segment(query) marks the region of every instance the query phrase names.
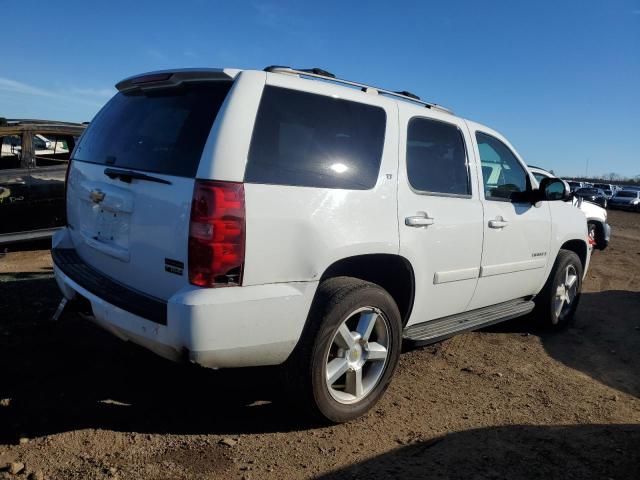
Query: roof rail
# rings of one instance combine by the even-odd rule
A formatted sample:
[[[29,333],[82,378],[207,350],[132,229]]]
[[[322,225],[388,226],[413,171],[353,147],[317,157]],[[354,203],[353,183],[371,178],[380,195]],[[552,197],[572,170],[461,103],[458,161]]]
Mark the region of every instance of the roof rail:
[[[327,81],[359,88],[368,93],[376,93],[423,105],[427,108],[438,110],[450,114],[454,114],[452,110],[434,103],[426,102],[422,100],[416,95],[407,91],[392,91],[361,83],[338,78],[333,74],[325,70],[319,68],[303,69],[296,69],[286,66],[273,65],[265,68],[264,71],[272,73],[277,73],[290,74],[319,79]]]
[[[35,124],[58,125],[73,125],[71,126],[81,125],[81,123],[79,122],[58,121],[52,120],[30,119],[5,119],[8,124],[16,125],[25,124]]]

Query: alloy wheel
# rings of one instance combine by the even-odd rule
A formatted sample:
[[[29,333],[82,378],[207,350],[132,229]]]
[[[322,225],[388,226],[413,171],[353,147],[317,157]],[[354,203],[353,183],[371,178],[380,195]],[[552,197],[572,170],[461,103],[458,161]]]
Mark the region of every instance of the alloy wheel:
[[[558,324],[563,317],[570,311],[576,298],[578,291],[578,275],[574,265],[569,264],[565,269],[564,274],[561,278],[556,290],[553,300],[554,314],[554,324]]]
[[[390,329],[389,320],[379,309],[372,307],[364,307],[356,310],[347,316],[336,331],[326,356],[325,371],[326,384],[331,397],[338,402],[344,404],[352,404],[358,402],[367,396],[376,386],[382,377],[388,362],[390,343]]]

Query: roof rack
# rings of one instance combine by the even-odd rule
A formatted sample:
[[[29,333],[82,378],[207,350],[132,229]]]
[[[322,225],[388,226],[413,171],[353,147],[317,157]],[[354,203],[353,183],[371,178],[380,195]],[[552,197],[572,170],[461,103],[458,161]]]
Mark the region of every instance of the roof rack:
[[[376,93],[423,105],[427,108],[438,110],[450,114],[454,114],[452,110],[434,103],[426,102],[422,100],[416,95],[407,91],[392,91],[361,83],[338,78],[333,74],[325,70],[319,68],[303,69],[296,69],[286,66],[273,65],[265,68],[264,71],[272,73],[279,73],[290,74],[319,79],[327,81],[359,88],[368,93]]]

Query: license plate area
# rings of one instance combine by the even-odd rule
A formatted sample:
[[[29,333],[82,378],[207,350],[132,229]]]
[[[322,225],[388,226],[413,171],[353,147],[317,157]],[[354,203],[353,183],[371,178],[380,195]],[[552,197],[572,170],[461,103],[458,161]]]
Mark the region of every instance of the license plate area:
[[[134,209],[133,193],[125,189],[111,185],[98,182],[83,182],[81,188],[77,222],[80,228],[80,232],[86,244],[95,249],[125,262],[129,262],[129,244],[131,219]]]
[[[129,236],[130,214],[126,213],[113,211],[107,208],[101,207],[95,213],[95,223],[93,229],[95,233],[94,238],[99,241],[116,245],[121,248],[128,249],[129,245]]]

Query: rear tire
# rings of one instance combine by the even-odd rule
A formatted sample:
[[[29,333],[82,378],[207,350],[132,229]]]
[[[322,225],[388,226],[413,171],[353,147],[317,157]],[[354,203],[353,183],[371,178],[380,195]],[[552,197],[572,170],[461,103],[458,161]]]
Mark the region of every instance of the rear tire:
[[[401,349],[402,326],[400,313],[393,298],[378,285],[349,277],[336,277],[322,282],[318,288],[302,338],[285,366],[285,382],[291,392],[288,398],[295,398],[296,403],[318,420],[339,423],[354,419],[366,413],[381,398],[388,386],[397,365]]]
[[[575,314],[579,301],[581,292],[583,269],[580,259],[574,251],[560,250],[548,279],[542,291],[535,299],[536,306],[534,314],[545,327],[556,330],[565,328],[573,322]]]

